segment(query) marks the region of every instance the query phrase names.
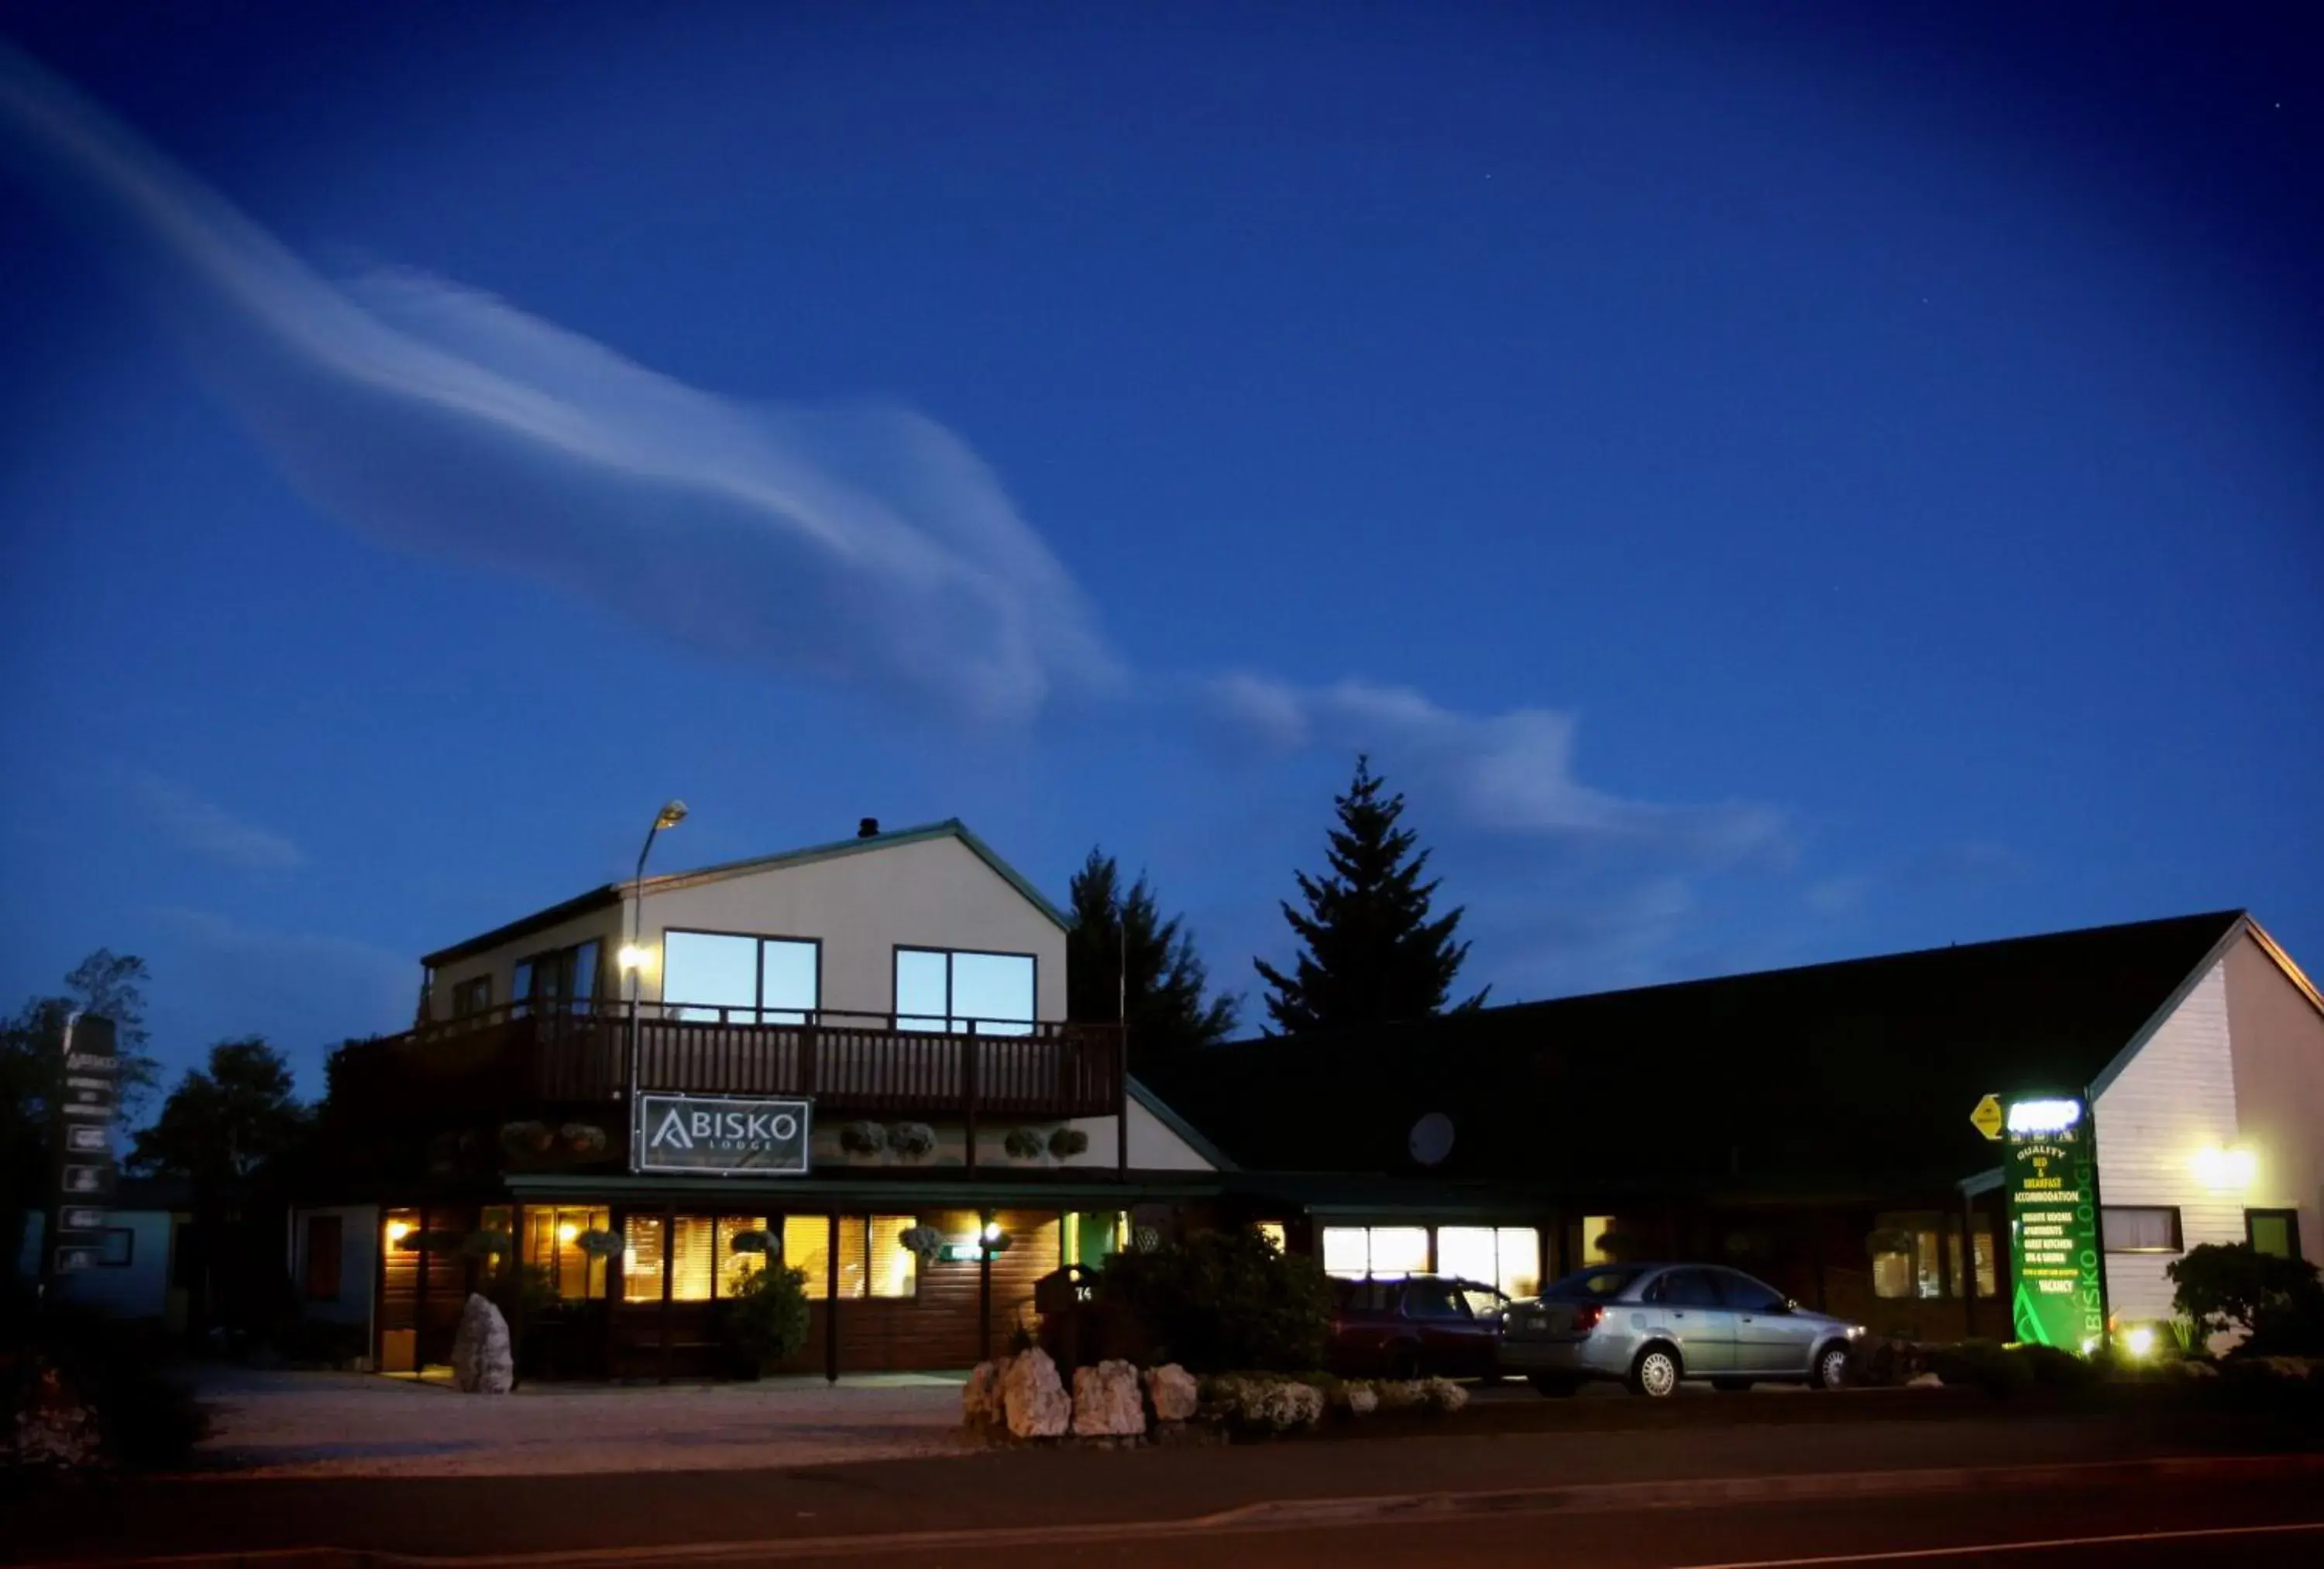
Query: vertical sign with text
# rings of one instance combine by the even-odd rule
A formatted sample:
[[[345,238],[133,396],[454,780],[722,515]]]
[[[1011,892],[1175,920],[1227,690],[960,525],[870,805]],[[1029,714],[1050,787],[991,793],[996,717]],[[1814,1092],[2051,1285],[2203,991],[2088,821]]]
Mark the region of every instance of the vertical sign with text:
[[[2080,1353],[2090,1350],[2105,1335],[2105,1312],[2096,1188],[2095,1147],[2086,1106],[2079,1099],[2045,1098],[2011,1101],[2006,1122],[2006,1168],[2014,1281],[2013,1320],[2016,1340]]]
[[[103,1203],[113,1192],[115,1173],[111,1147],[111,1126],[117,1104],[119,1065],[114,1021],[81,1014],[66,1019],[61,1032],[61,1073],[54,1122],[57,1148],[57,1176],[49,1244],[52,1272],[62,1275],[97,1267],[100,1262],[106,1212]]]

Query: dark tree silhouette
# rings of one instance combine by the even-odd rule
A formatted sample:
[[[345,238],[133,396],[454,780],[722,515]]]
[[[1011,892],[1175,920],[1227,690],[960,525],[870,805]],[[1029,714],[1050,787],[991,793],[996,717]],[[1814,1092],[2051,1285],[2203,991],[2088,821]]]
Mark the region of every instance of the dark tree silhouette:
[[[1071,883],[1071,904],[1076,924],[1068,940],[1068,1014],[1076,1019],[1110,1020],[1121,1016],[1126,954],[1127,1022],[1132,1066],[1222,1041],[1235,1029],[1240,1007],[1232,996],[1207,997],[1207,972],[1180,917],[1162,918],[1156,894],[1143,873],[1125,892],[1114,858],[1093,848]]]
[[[1283,903],[1280,908],[1303,945],[1289,976],[1258,959],[1253,964],[1272,990],[1265,1002],[1277,1032],[1295,1033],[1399,1020],[1443,1012],[1470,944],[1453,940],[1463,910],[1431,919],[1437,880],[1420,881],[1431,852],[1414,850],[1416,834],[1397,826],[1406,806],[1402,794],[1381,796],[1382,782],[1360,756],[1352,784],[1335,802],[1338,821],[1328,836],[1329,875],[1320,878],[1296,872],[1305,913]],[[1489,987],[1458,1005],[1464,1010],[1482,1005]]]
[[[136,1135],[130,1163],[143,1172],[189,1179],[198,1191],[224,1191],[247,1180],[262,1163],[294,1149],[307,1130],[310,1114],[294,1096],[292,1074],[282,1054],[261,1039],[253,1037],[217,1043],[210,1050],[206,1069],[188,1070],[168,1097],[155,1124]]]

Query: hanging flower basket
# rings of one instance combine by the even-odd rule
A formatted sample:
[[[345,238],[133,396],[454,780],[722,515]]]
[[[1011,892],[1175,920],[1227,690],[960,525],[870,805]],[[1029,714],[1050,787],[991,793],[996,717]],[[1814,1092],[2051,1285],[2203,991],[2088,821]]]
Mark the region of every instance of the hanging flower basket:
[[[577,1157],[593,1158],[603,1155],[608,1147],[608,1136],[604,1129],[596,1125],[569,1123],[559,1128],[558,1137],[567,1150]]]
[[[463,1239],[459,1251],[469,1257],[486,1259],[509,1255],[513,1252],[513,1239],[508,1232],[491,1229],[481,1229],[468,1233]]]
[[[888,1130],[887,1147],[898,1156],[909,1160],[922,1159],[933,1152],[936,1143],[936,1133],[927,1123],[907,1123],[896,1124]]]
[[[1039,1131],[1032,1128],[1021,1127],[1010,1130],[1004,1139],[1004,1150],[1010,1158],[1028,1161],[1038,1159],[1047,1147],[1047,1142]]]
[[[763,1230],[746,1230],[735,1233],[729,1240],[728,1245],[732,1252],[738,1253],[764,1255],[772,1251],[770,1233]]]
[[[625,1243],[622,1235],[608,1230],[593,1229],[581,1232],[576,1239],[576,1244],[586,1252],[599,1258],[610,1258],[624,1251]]]
[[[905,1249],[915,1253],[923,1266],[932,1265],[938,1262],[945,1241],[943,1234],[933,1227],[923,1225],[916,1225],[901,1233],[899,1241]]]
[[[870,1155],[878,1153],[887,1143],[887,1131],[881,1124],[866,1120],[846,1124],[840,1129],[839,1141],[842,1151],[853,1155]]]
[[[500,1138],[504,1148],[512,1153],[543,1154],[547,1152],[554,1142],[552,1133],[545,1124],[534,1120],[503,1124],[500,1131]]]
[[[1052,1133],[1047,1142],[1048,1152],[1061,1161],[1085,1152],[1090,1145],[1089,1134],[1084,1130],[1062,1125]]]

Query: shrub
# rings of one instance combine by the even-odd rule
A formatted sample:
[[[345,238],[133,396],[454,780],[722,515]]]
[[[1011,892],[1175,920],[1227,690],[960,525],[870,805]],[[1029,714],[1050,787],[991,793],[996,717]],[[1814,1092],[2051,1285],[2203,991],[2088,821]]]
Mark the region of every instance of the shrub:
[[[1061,1126],[1052,1133],[1047,1142],[1048,1152],[1054,1156],[1062,1160],[1084,1153],[1090,1148],[1090,1139],[1086,1131],[1076,1128]]]
[[[1318,1427],[1326,1408],[1326,1394],[1323,1389],[1303,1381],[1250,1372],[1211,1376],[1201,1382],[1201,1400],[1204,1410],[1215,1418],[1233,1426],[1259,1432],[1280,1433]]]
[[[2244,1336],[2236,1353],[2250,1355],[2294,1355],[2324,1353],[2324,1290],[2316,1264],[2260,1252],[2247,1244],[2199,1244],[2166,1269],[2175,1287],[2174,1309],[2195,1323],[2205,1335],[2240,1332]]]
[[[907,1159],[922,1159],[934,1152],[937,1141],[933,1128],[923,1123],[906,1122],[895,1124],[888,1130],[887,1145],[895,1154]]]
[[[790,1358],[805,1347],[809,1331],[805,1272],[796,1267],[769,1266],[749,1273],[729,1304],[724,1326],[729,1343],[746,1367],[761,1372]]]
[[[886,1144],[887,1132],[881,1124],[866,1120],[848,1123],[842,1127],[839,1133],[840,1148],[846,1153],[859,1155],[877,1154]]]
[[[1038,1131],[1031,1128],[1020,1127],[1010,1130],[1006,1135],[1003,1142],[1005,1152],[1011,1158],[1020,1160],[1037,1160],[1047,1147],[1047,1142]]]
[[[129,1329],[77,1311],[51,1310],[29,1324],[12,1325],[5,1354],[0,1354],[0,1413],[7,1426],[0,1434],[0,1457],[27,1464],[99,1463],[143,1469],[181,1464],[208,1429],[208,1416],[187,1385],[167,1375],[161,1349]],[[33,1423],[19,1427],[18,1413],[35,1413]],[[95,1454],[80,1442],[94,1433]],[[43,1434],[67,1442],[42,1443],[37,1436]]]
[[[1130,1319],[1144,1341],[1148,1361],[1177,1362],[1196,1373],[1246,1370],[1296,1373],[1322,1366],[1329,1337],[1331,1311],[1326,1280],[1314,1261],[1280,1254],[1252,1229],[1198,1233],[1181,1242],[1115,1255],[1098,1277],[1098,1299]]]

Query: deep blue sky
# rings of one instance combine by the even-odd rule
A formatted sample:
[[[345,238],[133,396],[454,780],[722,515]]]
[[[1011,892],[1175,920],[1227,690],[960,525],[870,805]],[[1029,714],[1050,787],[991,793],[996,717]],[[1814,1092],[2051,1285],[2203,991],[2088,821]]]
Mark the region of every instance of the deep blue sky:
[[[973,448],[1060,573],[994,565],[997,600],[1036,616],[1031,687],[965,678],[983,623],[910,613],[872,634],[780,552],[687,546],[726,526],[655,490],[524,470],[549,490],[506,504],[454,421],[316,413],[334,480],[292,482],[265,433],[209,379],[37,156],[0,156],[0,999],[37,992],[99,943],[149,959],[157,1048],[175,1066],[222,1034],[265,1032],[312,1074],[325,1042],[407,1019],[421,952],[617,875],[660,799],[693,803],[664,867],[959,814],[1054,894],[1093,841],[1150,869],[1229,989],[1287,945],[1273,903],[1318,855],[1331,794],[1369,744],[1471,915],[1472,978],[1510,999],[2243,904],[2313,968],[2324,947],[2324,51],[2312,6],[2044,7],[2033,23],[1964,6],[1191,8],[91,5],[0,5],[0,31],[330,280],[413,269],[420,290],[473,289],[706,395],[694,409],[900,405]],[[407,503],[383,524],[331,485]]]

